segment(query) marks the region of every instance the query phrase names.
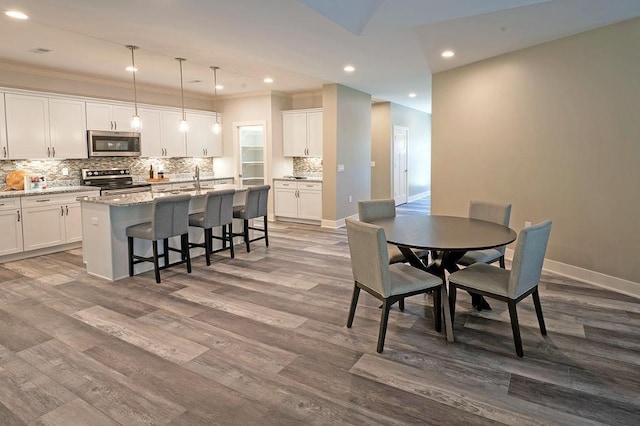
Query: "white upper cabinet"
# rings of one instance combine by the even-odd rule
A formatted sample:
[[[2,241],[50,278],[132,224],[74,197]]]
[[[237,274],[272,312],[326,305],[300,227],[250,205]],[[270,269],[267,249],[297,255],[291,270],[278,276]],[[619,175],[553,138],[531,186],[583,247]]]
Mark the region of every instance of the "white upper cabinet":
[[[186,138],[185,134],[179,130],[179,125],[182,118],[182,113],[178,111],[166,111],[162,110],[162,149],[163,151],[162,156],[173,157],[186,157]],[[189,122],[189,117],[187,117],[187,122]]]
[[[129,105],[120,105],[105,103],[100,103],[86,102],[86,125],[88,130],[119,131],[128,132],[135,131],[131,127],[131,120],[134,114],[134,108],[133,104]]]
[[[295,110],[283,112],[283,152],[284,156],[295,157],[322,157],[322,111],[319,109],[311,110]]]
[[[51,149],[53,158],[87,158],[85,107],[85,102],[78,100],[49,98],[49,114]]]
[[[213,126],[216,120],[214,114],[201,114],[193,113],[188,115],[188,120],[190,127],[187,137],[187,155],[199,157],[217,157],[222,156],[222,139],[221,134],[213,134]],[[218,114],[218,120],[221,124],[221,118]]]
[[[44,97],[15,94],[5,94],[6,114],[7,138],[10,159],[51,158],[50,144],[48,102],[48,98]]]
[[[5,104],[4,93],[0,93],[0,150],[2,151],[0,154],[0,159],[8,159],[8,151],[6,130],[5,119]]]
[[[85,116],[84,101],[62,98],[54,98],[17,94],[5,94],[6,108],[7,142],[9,158],[14,159],[49,158],[87,158]]]
[[[138,108],[138,113],[141,123],[140,135],[141,133],[141,155],[144,157],[158,157],[163,156],[162,135],[162,111],[158,109],[144,108]]]

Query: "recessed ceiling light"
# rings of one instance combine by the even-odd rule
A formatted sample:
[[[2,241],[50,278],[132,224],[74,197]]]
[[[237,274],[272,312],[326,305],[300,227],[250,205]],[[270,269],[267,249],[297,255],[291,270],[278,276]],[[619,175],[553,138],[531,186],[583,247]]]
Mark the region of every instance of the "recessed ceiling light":
[[[348,65],[344,67],[344,71],[350,73],[355,71],[355,67],[351,65]]]
[[[125,69],[126,71],[131,72],[137,72],[138,70],[138,68],[133,66],[127,66]]]
[[[274,82],[273,78],[269,77],[265,77],[263,81],[266,83],[270,84]]]
[[[220,84],[219,84],[215,86],[215,89],[219,90],[223,90],[224,88],[224,86]]]
[[[8,10],[10,11],[6,11],[5,14],[10,17],[16,19],[24,20],[28,19],[28,16],[22,12],[14,10]]]
[[[442,52],[441,56],[445,58],[450,58],[454,56],[456,54],[451,50],[446,50]]]
[[[415,93],[409,93],[408,97],[409,96],[410,98],[414,98],[418,95]]]

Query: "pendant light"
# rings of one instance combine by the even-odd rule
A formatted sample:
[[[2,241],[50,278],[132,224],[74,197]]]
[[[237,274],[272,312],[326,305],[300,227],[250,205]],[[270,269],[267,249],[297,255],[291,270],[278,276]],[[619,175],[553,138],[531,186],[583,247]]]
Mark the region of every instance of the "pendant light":
[[[213,66],[209,68],[213,69],[214,77],[214,104],[215,118],[215,122],[213,125],[212,129],[213,133],[217,135],[220,134],[221,130],[221,126],[218,119],[217,100],[217,71],[220,67]]]
[[[138,49],[138,47],[133,45],[127,45],[126,47],[131,50],[131,71],[133,75],[134,99],[134,114],[131,120],[131,128],[136,131],[138,131],[142,128],[140,117],[138,116],[137,103],[137,98],[136,75],[137,69],[135,66],[134,54],[134,50]]]
[[[181,89],[182,111],[182,119],[179,125],[179,130],[184,133],[188,132],[189,126],[186,120],[186,115],[184,107],[184,100],[183,79],[183,75],[182,62],[187,59],[181,58],[174,58],[179,62],[180,66],[180,75]]]

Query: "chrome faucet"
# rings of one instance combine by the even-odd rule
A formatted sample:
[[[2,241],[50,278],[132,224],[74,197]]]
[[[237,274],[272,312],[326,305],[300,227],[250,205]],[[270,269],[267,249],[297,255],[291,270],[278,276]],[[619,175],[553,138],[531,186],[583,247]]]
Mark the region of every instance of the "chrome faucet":
[[[198,165],[196,165],[195,170],[195,175],[193,178],[195,182],[194,181],[194,185],[195,189],[199,191],[201,189],[200,178],[200,170]]]

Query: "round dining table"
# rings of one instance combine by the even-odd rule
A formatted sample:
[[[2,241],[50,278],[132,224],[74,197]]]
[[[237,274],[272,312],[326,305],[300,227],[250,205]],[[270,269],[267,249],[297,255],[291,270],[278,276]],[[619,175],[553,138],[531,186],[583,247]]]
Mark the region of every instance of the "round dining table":
[[[503,246],[516,240],[517,235],[515,231],[503,225],[471,218],[463,217],[432,215],[404,215],[391,218],[371,220],[370,223],[380,226],[384,229],[387,242],[397,246],[411,265],[440,277],[446,282],[446,271],[452,273],[460,269],[457,263],[467,251],[493,248]],[[439,252],[439,258],[426,265],[415,253],[413,249],[431,250]],[[474,304],[480,306],[485,303],[481,296],[477,296]],[[446,326],[449,315],[449,309],[444,309]]]

